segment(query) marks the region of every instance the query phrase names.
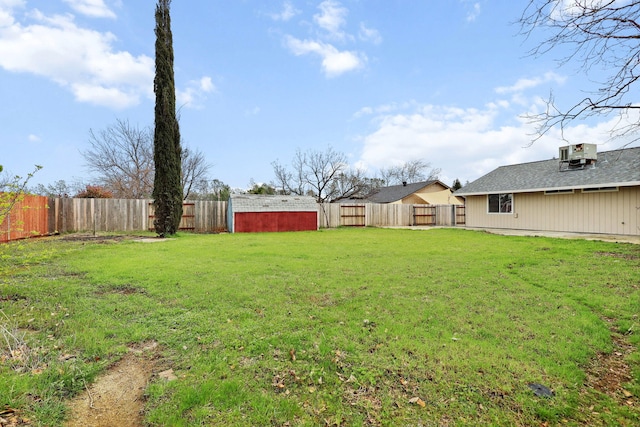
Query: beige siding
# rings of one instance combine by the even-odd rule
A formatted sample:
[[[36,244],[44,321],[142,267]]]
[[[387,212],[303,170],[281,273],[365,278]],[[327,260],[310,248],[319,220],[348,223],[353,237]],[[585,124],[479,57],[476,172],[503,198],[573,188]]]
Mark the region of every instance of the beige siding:
[[[640,187],[621,187],[617,192],[606,192],[584,193],[577,189],[575,193],[565,194],[546,195],[542,192],[514,194],[512,214],[487,214],[487,196],[467,196],[466,222],[468,227],[505,228],[528,230],[557,231],[630,235],[640,235]]]
[[[415,193],[408,196],[403,199],[393,202],[393,204],[425,204],[425,200],[418,195],[418,194]]]

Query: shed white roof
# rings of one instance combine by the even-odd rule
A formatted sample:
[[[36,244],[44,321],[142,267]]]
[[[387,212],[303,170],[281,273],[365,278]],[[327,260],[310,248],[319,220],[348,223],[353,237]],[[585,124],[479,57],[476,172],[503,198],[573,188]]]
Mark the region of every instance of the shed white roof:
[[[307,211],[318,212],[318,206],[315,198],[308,196],[262,195],[244,194],[240,195],[233,195],[230,199],[230,206],[233,212],[289,212],[293,211],[302,212]]]

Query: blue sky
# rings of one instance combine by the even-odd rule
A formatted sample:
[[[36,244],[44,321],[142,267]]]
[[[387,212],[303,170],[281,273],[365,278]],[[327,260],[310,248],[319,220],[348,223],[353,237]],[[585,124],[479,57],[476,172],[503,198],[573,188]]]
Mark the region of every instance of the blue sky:
[[[378,169],[421,158],[441,170],[440,179],[450,186],[455,178],[470,182],[501,165],[547,159],[557,155],[559,146],[566,145],[555,131],[528,148],[533,128],[521,116],[541,110],[551,90],[560,104],[569,105],[594,87],[575,63],[559,68],[555,61],[563,52],[535,59],[526,53],[537,44],[535,37],[525,40],[516,24],[526,2],[451,0],[174,0],[171,8],[178,104],[181,108],[181,134],[188,147],[200,149],[212,166],[210,175],[234,187],[247,188],[250,182],[270,182],[273,178],[272,161],[289,165],[297,150],[324,150],[329,146],[347,155],[352,166],[363,168],[373,177]],[[37,164],[44,166],[32,181],[47,184],[59,180],[92,182],[81,153],[86,148],[90,129],[102,130],[121,118],[143,127],[153,125],[154,29],[155,1],[93,0],[0,0],[0,79],[1,103],[0,162],[10,173],[25,175]],[[599,143],[599,151],[619,148],[620,143],[608,142],[607,130],[615,118],[578,122],[564,132],[571,142]]]

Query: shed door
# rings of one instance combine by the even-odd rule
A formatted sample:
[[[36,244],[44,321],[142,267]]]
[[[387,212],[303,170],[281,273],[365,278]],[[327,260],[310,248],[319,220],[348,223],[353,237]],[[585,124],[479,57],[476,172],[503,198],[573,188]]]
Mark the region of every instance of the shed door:
[[[234,232],[269,232],[292,231],[298,231],[317,230],[317,212],[239,212],[234,214]]]

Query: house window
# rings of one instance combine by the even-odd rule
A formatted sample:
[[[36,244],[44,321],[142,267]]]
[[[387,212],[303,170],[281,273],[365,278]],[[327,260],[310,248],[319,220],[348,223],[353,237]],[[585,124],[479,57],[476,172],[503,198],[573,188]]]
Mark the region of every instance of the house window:
[[[613,192],[618,191],[618,187],[595,187],[591,188],[586,188],[582,189],[583,194],[584,193],[597,192]]]
[[[513,195],[510,193],[505,193],[501,194],[488,194],[488,213],[512,213],[512,203]]]
[[[572,194],[574,193],[574,189],[560,189],[556,190],[546,190],[544,194],[547,195],[566,194]]]

